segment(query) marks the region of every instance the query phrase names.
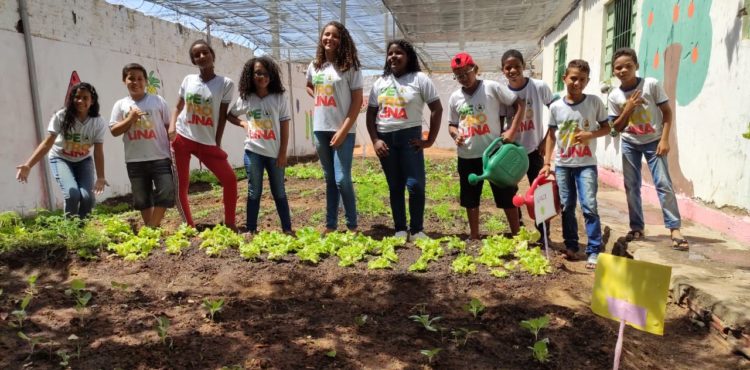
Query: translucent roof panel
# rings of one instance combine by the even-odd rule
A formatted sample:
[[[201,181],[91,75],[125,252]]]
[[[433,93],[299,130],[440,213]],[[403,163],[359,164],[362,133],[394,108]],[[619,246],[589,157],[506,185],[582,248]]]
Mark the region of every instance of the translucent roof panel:
[[[510,48],[518,49],[528,58],[535,56],[540,50],[539,41],[548,31],[561,22],[564,17],[581,0],[383,0],[384,4],[390,10],[406,39],[410,40],[418,50],[423,63],[429,69],[435,71],[446,71],[450,69],[450,58],[458,52],[463,51],[470,53],[477,63],[487,69],[499,67],[502,54]]]
[[[332,20],[340,20],[342,1],[304,0],[150,0],[147,2],[155,4],[178,14],[188,16],[204,22],[209,20],[211,32],[224,33],[236,36],[247,41],[241,43],[256,47],[283,60],[306,63],[312,59],[316,51],[319,28]],[[345,24],[357,45],[359,56],[364,68],[381,69],[385,59],[385,42],[393,36],[385,35],[394,29],[390,15],[380,0],[344,0],[346,15]]]

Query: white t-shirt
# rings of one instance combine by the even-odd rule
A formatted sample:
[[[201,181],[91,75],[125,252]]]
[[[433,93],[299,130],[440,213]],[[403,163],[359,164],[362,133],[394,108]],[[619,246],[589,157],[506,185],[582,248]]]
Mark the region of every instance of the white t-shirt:
[[[640,89],[644,104],[635,107],[629,118],[628,124],[622,133],[622,138],[630,143],[639,144],[646,144],[661,139],[663,128],[663,117],[659,105],[668,103],[669,99],[659,81],[653,78],[648,77],[644,78],[638,78],[638,82],[634,88],[625,91],[620,88],[615,89],[609,94],[608,99],[609,113],[613,120],[620,116],[627,100],[636,89]]]
[[[229,78],[217,75],[211,81],[203,82],[198,74],[192,74],[185,77],[179,90],[179,96],[185,100],[185,107],[178,116],[176,128],[177,133],[190,140],[207,145],[216,145],[216,133],[217,125],[221,103],[231,103],[234,83]]]
[[[531,78],[527,78],[526,83],[522,88],[516,90],[508,86],[511,91],[515,93],[518,98],[524,99],[526,103],[525,114],[521,121],[517,132],[516,141],[526,148],[527,154],[537,150],[545,135],[545,128],[543,124],[543,109],[552,102],[552,93],[549,87],[544,81]],[[512,105],[506,108],[508,113],[506,119],[509,125],[515,112]]]
[[[567,167],[579,167],[596,165],[597,161],[594,155],[596,148],[596,138],[584,143],[576,145],[574,136],[577,131],[597,131],[600,127],[600,123],[605,124],[608,120],[606,109],[599,97],[586,94],[581,102],[572,105],[568,103],[564,97],[555,101],[550,107],[551,116],[549,126],[556,129],[556,141],[555,160],[556,166]]]
[[[449,99],[449,124],[458,125],[458,134],[464,137],[464,145],[457,147],[458,158],[481,158],[484,151],[501,133],[501,127],[500,116],[504,105],[512,105],[517,99],[515,95],[506,88],[495,81],[479,80],[479,85],[474,93],[470,95],[460,88],[453,92]]]
[[[352,91],[363,89],[363,82],[361,70],[356,70],[353,66],[345,72],[341,72],[335,68],[333,64],[326,62],[317,71],[311,61],[306,73],[307,81],[313,85],[314,95],[313,131],[337,131],[341,126],[348,113],[351,103]],[[350,133],[356,132],[356,121],[350,129]]]
[[[248,127],[244,149],[268,157],[277,158],[279,153],[281,136],[280,122],[290,120],[290,115],[287,100],[284,94],[270,94],[262,98],[253,93],[249,96],[247,102],[240,96],[235,102],[230,109],[230,113],[237,118],[245,114]]]
[[[122,136],[124,144],[126,162],[140,162],[170,158],[170,146],[166,128],[169,124],[170,114],[169,108],[165,100],[159,95],[146,94],[141,100],[135,101],[129,96],[119,100],[113,105],[109,126],[113,126],[124,119],[128,114],[132,106],[136,106],[142,111],[149,114],[140,117]]]
[[[378,132],[386,133],[422,125],[422,116],[424,105],[439,100],[439,96],[434,85],[427,75],[421,72],[412,72],[396,77],[394,75],[382,76],[376,80],[372,87],[368,101],[368,106],[377,108],[378,112],[376,119],[376,124]]]
[[[56,136],[54,143],[48,155],[49,158],[61,158],[71,162],[79,162],[91,156],[91,147],[95,144],[104,142],[104,136],[107,130],[107,126],[104,120],[101,116],[95,117],[87,117],[85,121],[81,123],[77,118],[71,129],[64,136],[62,133],[62,125],[65,113],[65,109],[61,109],[52,116],[48,128],[48,132]]]

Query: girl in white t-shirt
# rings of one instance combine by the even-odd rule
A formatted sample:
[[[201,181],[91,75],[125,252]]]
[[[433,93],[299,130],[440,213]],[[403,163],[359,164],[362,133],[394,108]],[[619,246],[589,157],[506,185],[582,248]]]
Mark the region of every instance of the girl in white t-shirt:
[[[356,47],[347,29],[339,22],[333,21],[326,24],[321,33],[315,59],[309,65],[307,71],[307,93],[314,98],[313,127],[316,149],[319,156],[326,180],[326,232],[336,231],[338,222],[338,211],[339,197],[343,202],[347,229],[356,232],[357,222],[356,200],[351,175],[351,170],[357,118],[362,102],[362,76]]]
[[[368,132],[373,144],[374,149],[381,162],[389,187],[391,208],[395,226],[395,236],[413,240],[428,238],[423,231],[423,223],[426,181],[423,149],[432,146],[439,131],[442,114],[442,107],[436,88],[427,75],[421,72],[416,53],[412,45],[407,40],[394,40],[389,43],[383,75],[374,83],[370,93],[366,119]],[[425,139],[422,134],[422,111],[426,104],[430,110],[430,122],[428,135]],[[409,191],[409,206],[410,218],[408,234],[404,190]]]
[[[263,174],[264,168],[268,174],[271,190],[281,222],[283,232],[292,234],[292,230],[289,207],[284,184],[284,171],[287,161],[287,147],[289,135],[290,112],[281,79],[278,65],[269,57],[263,56],[250,59],[244,66],[239,83],[239,97],[230,110],[228,120],[232,123],[244,128],[246,132],[244,161],[248,179],[247,218],[247,231],[254,234],[257,230],[257,220],[260,206],[263,183]],[[244,115],[246,119],[237,118]]]
[[[237,183],[236,176],[227,159],[228,155],[220,147],[226,120],[227,108],[232,99],[233,82],[229,78],[217,75],[214,71],[215,51],[203,40],[197,40],[190,46],[189,53],[191,62],[199,68],[200,72],[185,77],[179,90],[179,99],[170,122],[168,133],[171,141],[178,182],[178,208],[182,211],[185,222],[195,227],[188,202],[189,170],[191,155],[195,155],[219,180],[223,188],[223,200],[226,226],[236,230],[235,219],[237,195]]]
[[[94,194],[101,194],[107,184],[104,173],[104,156],[103,143],[107,125],[99,114],[98,94],[93,86],[84,82],[73,85],[65,108],[55,113],[49,124],[47,137],[41,142],[26,162],[16,167],[17,171],[16,178],[19,182],[26,183],[31,169],[48,151],[51,171],[64,196],[64,208],[67,216],[86,217],[93,208],[95,201]],[[92,145],[94,149],[93,164],[91,150]]]

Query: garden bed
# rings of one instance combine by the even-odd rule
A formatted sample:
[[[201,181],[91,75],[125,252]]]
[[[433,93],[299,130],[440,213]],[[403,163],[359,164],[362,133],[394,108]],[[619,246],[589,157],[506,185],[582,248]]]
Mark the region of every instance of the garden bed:
[[[39,247],[7,248],[0,257],[0,368],[58,369],[65,356],[73,369],[203,369],[238,368],[306,369],[530,369],[603,369],[611,367],[617,324],[592,314],[588,306],[594,276],[579,262],[568,262],[554,257],[548,274],[534,275],[511,263],[507,278],[494,277],[489,267],[477,263],[476,273],[458,274],[453,264],[462,252],[443,246],[444,254],[428,264],[425,272],[409,271],[423,252],[412,242],[395,249],[398,259],[387,269],[368,269],[368,263],[379,256],[373,251],[349,267],[340,267],[341,257],[323,255],[319,263],[304,262],[292,251],[272,261],[265,252],[248,261],[237,248],[225,249],[218,258],[207,256],[200,237],[191,237],[188,247],[174,255],[165,253],[164,237],[177,231],[180,221],[173,210],[168,213],[158,245],[144,258],[129,262],[106,248],[85,249],[91,260],[79,257],[79,249],[69,249],[28,238]],[[703,329],[693,324],[683,308],[669,304],[664,338],[627,329],[622,368],[631,369],[737,369],[743,366]],[[458,188],[453,159],[431,161],[428,170],[428,201],[425,229],[434,238],[455,235],[466,238],[465,214],[457,205]],[[370,159],[354,166],[361,232],[376,241],[392,234],[385,183],[376,162]],[[316,163],[294,166],[288,170],[287,189],[296,230],[306,226],[323,227],[324,186]],[[206,184],[190,194],[195,221],[209,228],[223,216],[219,190]],[[538,339],[549,338],[547,362],[535,360],[529,347],[537,340],[520,322],[547,315],[550,325],[540,330]],[[483,204],[483,234],[494,234],[505,232],[504,219],[486,195]],[[279,230],[278,221],[270,194],[263,195],[260,230]],[[100,214],[115,212],[115,217],[137,227],[139,216],[116,207],[100,207]],[[91,299],[76,309],[76,292],[68,292],[73,281],[85,282],[79,297],[91,292]],[[21,328],[14,313],[31,293]],[[481,243],[467,244],[464,254],[475,257],[481,254]],[[245,186],[242,182],[238,222],[244,223]],[[206,303],[224,301],[211,320]],[[79,245],[93,239],[83,227],[77,239]],[[160,337],[156,322],[167,318],[169,324]],[[560,238],[558,219],[553,221],[553,241]],[[32,288],[26,280],[31,276],[38,277]],[[475,299],[474,313],[467,309]]]

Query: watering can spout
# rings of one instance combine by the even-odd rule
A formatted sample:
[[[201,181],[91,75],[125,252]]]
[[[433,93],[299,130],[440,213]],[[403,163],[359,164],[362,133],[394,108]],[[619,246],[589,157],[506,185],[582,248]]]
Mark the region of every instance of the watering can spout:
[[[474,174],[469,174],[468,179],[468,180],[471,185],[475,185],[480,182],[486,179],[488,175],[486,171],[480,175]]]

